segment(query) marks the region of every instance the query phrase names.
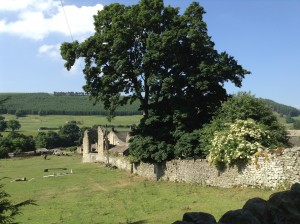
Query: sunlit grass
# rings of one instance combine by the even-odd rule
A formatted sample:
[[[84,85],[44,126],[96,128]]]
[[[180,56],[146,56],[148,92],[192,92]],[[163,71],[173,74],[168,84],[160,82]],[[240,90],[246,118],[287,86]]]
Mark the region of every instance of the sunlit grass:
[[[31,135],[35,136],[38,132],[38,129],[42,127],[53,128],[58,128],[64,125],[70,121],[76,121],[80,127],[91,127],[95,125],[106,125],[125,126],[129,126],[134,124],[138,124],[142,116],[141,115],[123,116],[117,116],[109,123],[105,116],[82,116],[60,115],[49,115],[45,116],[33,115],[28,115],[24,117],[19,117],[17,120],[20,122],[21,126],[20,132],[27,135]],[[17,118],[13,115],[0,115],[5,117],[5,120],[10,120]],[[119,130],[129,130],[129,127],[119,128]],[[5,133],[2,134],[5,135]]]
[[[50,156],[49,161],[39,157],[24,159],[18,159],[0,160],[0,178],[5,176],[10,178],[1,181],[5,186],[5,190],[12,195],[12,200],[16,203],[28,199],[35,199],[38,206],[27,206],[22,210],[24,214],[16,220],[22,223],[41,224],[67,223],[74,224],[89,223],[93,224],[130,223],[171,223],[182,218],[184,212],[199,211],[211,213],[218,219],[228,210],[241,208],[249,198],[256,197],[268,198],[272,191],[245,188],[225,189],[209,187],[204,187],[194,184],[184,184],[180,183],[148,181],[140,177],[118,170],[111,170],[99,164],[81,164],[81,156],[58,157]],[[69,173],[72,168],[73,174],[60,177],[42,177],[54,173],[67,172],[62,170],[51,170],[47,173],[43,172],[45,168],[67,168]],[[14,178],[25,177],[29,180],[34,179],[26,182],[11,182]]]

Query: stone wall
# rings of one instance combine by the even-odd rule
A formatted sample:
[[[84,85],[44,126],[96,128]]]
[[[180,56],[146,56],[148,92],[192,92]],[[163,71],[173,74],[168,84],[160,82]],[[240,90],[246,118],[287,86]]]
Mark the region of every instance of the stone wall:
[[[258,157],[257,162],[253,162],[243,167],[228,167],[223,170],[219,170],[212,166],[205,160],[175,160],[159,164],[146,164],[148,163],[131,164],[126,157],[119,157],[109,156],[109,163],[120,168],[152,180],[166,180],[176,182],[197,183],[202,185],[223,187],[224,188],[229,188],[237,186],[272,187],[270,188],[275,188],[285,184],[300,182],[300,147],[296,147],[294,148],[287,149],[282,153],[277,155],[275,154],[270,154],[266,157]],[[107,158],[100,158],[98,154],[88,153],[90,154],[83,155],[83,162],[107,162]]]

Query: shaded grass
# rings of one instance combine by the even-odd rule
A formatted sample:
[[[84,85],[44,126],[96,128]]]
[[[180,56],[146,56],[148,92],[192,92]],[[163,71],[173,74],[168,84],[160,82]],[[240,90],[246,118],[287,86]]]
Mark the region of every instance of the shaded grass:
[[[12,195],[12,200],[16,203],[28,199],[34,199],[39,206],[27,206],[22,210],[24,214],[16,220],[22,223],[42,223],[46,224],[63,223],[89,223],[93,224],[128,223],[171,223],[182,218],[184,212],[199,211],[211,213],[218,219],[228,210],[241,208],[249,198],[256,197],[268,198],[273,191],[253,189],[224,189],[200,186],[193,184],[185,184],[166,182],[153,182],[119,170],[111,170],[99,164],[82,164],[80,156],[60,157],[50,156],[50,160],[45,160],[40,157],[25,159],[0,160],[0,177],[7,176],[13,179],[19,177],[36,178],[29,182],[11,182],[9,178],[2,181],[5,185],[5,190]],[[43,173],[44,168],[65,167],[73,170],[73,174],[67,176],[42,178],[53,171]]]

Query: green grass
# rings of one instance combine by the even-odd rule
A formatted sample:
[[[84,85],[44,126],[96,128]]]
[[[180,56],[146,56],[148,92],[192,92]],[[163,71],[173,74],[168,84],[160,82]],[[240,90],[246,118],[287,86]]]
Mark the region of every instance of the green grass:
[[[273,191],[253,189],[224,189],[209,187],[203,187],[198,185],[148,181],[120,170],[111,170],[99,164],[81,164],[81,156],[60,157],[50,156],[50,160],[45,160],[41,157],[25,159],[10,159],[0,160],[0,178],[5,176],[11,178],[0,181],[5,185],[4,189],[11,194],[14,203],[29,199],[35,199],[38,206],[27,206],[22,209],[23,215],[19,216],[16,221],[23,223],[38,224],[54,224],[58,223],[73,224],[91,223],[89,224],[136,223],[171,223],[182,218],[184,212],[199,211],[212,213],[218,220],[226,211],[241,208],[249,198],[257,197],[268,198]],[[57,167],[65,167],[73,170],[73,174],[68,176],[43,178],[43,176],[53,172],[44,173],[44,168],[54,168]],[[10,182],[19,177],[34,178],[31,182]]]
[[[38,132],[39,127],[56,128],[65,125],[69,121],[75,121],[80,122],[80,127],[91,127],[94,125],[121,125],[125,126],[127,125],[138,124],[142,116],[141,115],[123,116],[118,116],[113,119],[112,122],[108,122],[105,116],[82,116],[60,115],[49,115],[45,116],[33,115],[27,115],[26,117],[22,117],[18,118],[19,123],[20,121],[21,127],[20,132],[27,135],[31,135],[35,136]],[[5,117],[5,120],[9,120],[16,119],[15,115],[10,115],[4,114],[6,115],[0,115]],[[117,128],[118,130],[121,128]]]

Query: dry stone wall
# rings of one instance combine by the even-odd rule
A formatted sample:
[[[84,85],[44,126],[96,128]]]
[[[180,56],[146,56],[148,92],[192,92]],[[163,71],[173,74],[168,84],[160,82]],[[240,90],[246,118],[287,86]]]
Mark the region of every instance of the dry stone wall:
[[[174,160],[159,164],[149,164],[145,163],[131,164],[126,157],[118,157],[110,156],[109,159],[109,163],[117,167],[128,171],[152,180],[165,180],[177,182],[196,183],[203,185],[227,188],[238,186],[268,187],[273,188],[279,187],[286,184],[290,184],[300,182],[300,147],[294,147],[296,148],[285,149],[283,153],[279,155],[274,154],[270,154],[266,157],[258,157],[257,162],[253,162],[243,167],[228,167],[222,170],[219,170],[212,166],[205,160]],[[98,154],[91,153],[83,155],[83,162],[108,162],[108,160],[106,156],[100,158]]]

